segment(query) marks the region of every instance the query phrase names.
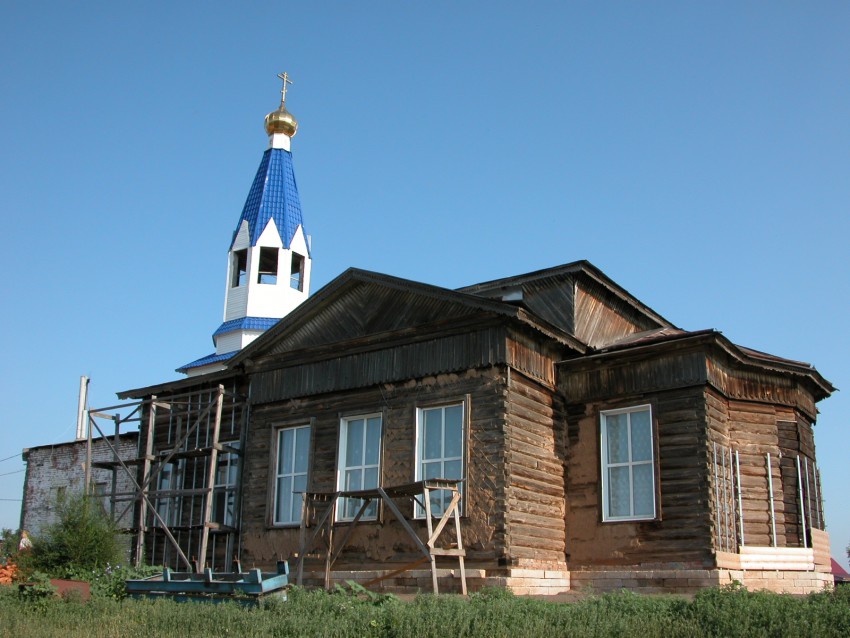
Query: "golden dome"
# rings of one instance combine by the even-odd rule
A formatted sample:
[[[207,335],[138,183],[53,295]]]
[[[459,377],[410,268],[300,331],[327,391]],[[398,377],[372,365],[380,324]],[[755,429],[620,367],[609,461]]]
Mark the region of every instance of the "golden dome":
[[[265,129],[268,135],[276,133],[282,133],[291,138],[296,134],[298,125],[297,121],[294,117],[285,107],[283,103],[278,109],[268,114],[265,119]]]

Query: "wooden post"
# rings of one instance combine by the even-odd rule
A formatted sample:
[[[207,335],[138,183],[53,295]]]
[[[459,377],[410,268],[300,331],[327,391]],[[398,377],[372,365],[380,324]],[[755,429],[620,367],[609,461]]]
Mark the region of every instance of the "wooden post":
[[[139,525],[136,539],[135,560],[136,567],[140,567],[144,559],[144,537],[147,530],[147,508],[145,504],[147,488],[150,480],[151,462],[153,451],[153,442],[156,413],[156,396],[152,394],[149,406],[149,411],[147,428],[144,447],[142,466],[142,480],[140,492],[138,521]]]
[[[86,447],[86,457],[84,483],[84,492],[87,497],[91,492],[91,474],[92,452],[92,429],[91,424],[89,421],[87,430]],[[90,421],[93,417],[87,411],[87,416]]]
[[[113,523],[117,523],[115,515],[116,513],[116,504],[115,495],[117,491],[117,466],[112,466],[112,475],[110,501],[110,517]],[[115,414],[114,419],[115,424],[114,447],[118,451],[120,443],[120,428],[121,418],[119,414]]]
[[[460,494],[457,484],[455,487],[455,492],[453,500],[454,510],[453,514],[455,523],[458,550],[460,550],[459,557],[459,564],[461,579],[462,594],[467,596],[467,586],[466,582],[464,549],[462,541],[460,520],[458,500],[457,498]]]
[[[299,533],[299,548],[296,581],[297,586],[302,586],[303,574],[303,569],[304,555],[306,544],[306,527],[308,515],[308,492],[302,492],[302,512]]]
[[[330,506],[329,516],[327,520],[327,545],[328,549],[325,561],[325,567],[324,586],[326,590],[330,590],[330,584],[331,580],[330,576],[331,558],[333,551],[333,537],[334,525],[336,518],[336,507],[337,509],[338,498],[334,498]]]
[[[423,491],[428,538],[431,539],[433,534],[433,528],[430,495],[430,489],[426,483],[423,487]],[[436,558],[432,550],[433,548],[429,542],[428,546],[431,572],[432,576],[432,582],[434,594],[439,594],[436,562]]]
[[[210,525],[214,495],[214,490],[217,467],[218,446],[222,413],[223,409],[224,386],[219,383],[216,404],[216,412],[214,421],[210,455],[205,487],[206,491],[204,506],[202,513],[203,517],[199,550],[199,574],[206,565],[206,557],[208,546]]]

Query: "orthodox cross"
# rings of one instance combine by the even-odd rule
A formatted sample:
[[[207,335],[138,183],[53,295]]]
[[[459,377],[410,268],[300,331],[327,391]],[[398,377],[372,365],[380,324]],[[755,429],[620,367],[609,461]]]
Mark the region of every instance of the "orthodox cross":
[[[292,84],[293,82],[288,78],[288,74],[285,72],[276,76],[282,80],[283,86],[281,91],[282,97],[281,104],[284,104],[287,90],[287,84]]]

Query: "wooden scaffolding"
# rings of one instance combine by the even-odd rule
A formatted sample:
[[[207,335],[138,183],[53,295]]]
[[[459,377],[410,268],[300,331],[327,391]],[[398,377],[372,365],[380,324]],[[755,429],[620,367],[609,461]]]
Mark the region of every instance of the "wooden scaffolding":
[[[178,563],[187,569],[198,572],[218,561],[225,571],[238,551],[241,498],[241,459],[246,429],[247,405],[243,397],[219,384],[213,388],[164,397],[152,396],[147,400],[88,411],[88,433],[85,469],[87,491],[91,493],[91,469],[95,467],[112,471],[111,493],[100,495],[109,499],[113,521],[126,520],[128,512],[133,511],[132,525],[123,529],[134,536],[133,557],[135,563],[166,564]],[[139,427],[138,451],[134,458],[122,458],[117,445],[122,426]],[[92,438],[95,432],[103,437],[113,456],[108,460],[92,461]],[[97,421],[106,419],[113,422],[114,433],[112,441]],[[132,487],[129,491],[118,491],[118,476],[122,474]]]
[[[399,575],[425,563],[429,563],[434,594],[439,593],[436,557],[454,557],[458,560],[462,594],[466,595],[467,590],[464,560],[466,554],[462,541],[459,506],[462,496],[459,487],[461,480],[437,478],[396,486],[354,491],[308,492],[303,494],[300,546],[297,559],[297,584],[302,585],[305,558],[322,544],[319,554],[324,559],[324,583],[326,588],[330,588],[332,567],[342,552],[357,526],[373,503],[381,503],[394,515],[423,557],[365,583],[366,587]],[[423,541],[411,525],[409,517],[404,515],[396,503],[397,499],[413,501],[424,513],[428,538]],[[361,504],[352,520],[337,521],[337,508],[341,498],[358,500]],[[432,511],[432,491],[445,491],[451,494],[449,503],[439,517]],[[438,546],[442,533],[453,519],[456,536],[456,547]],[[338,541],[336,531],[338,526],[342,526],[342,531]],[[313,527],[308,537],[308,527]]]

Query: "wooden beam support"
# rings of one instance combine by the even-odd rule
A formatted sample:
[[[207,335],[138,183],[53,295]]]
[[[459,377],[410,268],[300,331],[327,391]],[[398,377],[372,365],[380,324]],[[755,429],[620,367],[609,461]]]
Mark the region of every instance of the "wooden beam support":
[[[204,501],[201,538],[199,552],[199,569],[205,569],[209,537],[209,524],[211,520],[214,496],[215,479],[217,470],[218,444],[223,408],[224,386],[219,384],[216,402],[216,410],[213,425],[212,441],[205,487],[207,492]]]

